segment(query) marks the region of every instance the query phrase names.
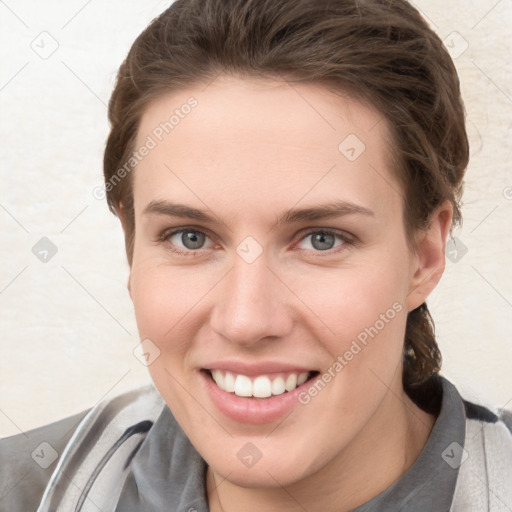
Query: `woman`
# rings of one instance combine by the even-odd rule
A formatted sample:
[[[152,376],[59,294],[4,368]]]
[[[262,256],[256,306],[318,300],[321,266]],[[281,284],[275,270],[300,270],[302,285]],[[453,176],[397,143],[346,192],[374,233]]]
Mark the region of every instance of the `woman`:
[[[446,238],[461,218],[459,203],[469,153],[458,79],[449,55],[415,9],[405,1],[303,0],[177,0],[138,37],[120,70],[109,108],[111,127],[104,158],[105,187],[110,208],[122,221],[130,266],[129,291],[134,305],[144,356],[155,385],[121,396],[74,417],[29,433],[31,457],[44,459],[52,448],[61,458],[53,473],[33,464],[2,463],[5,510],[199,511],[306,510],[310,511],[441,510],[509,510],[512,506],[512,438],[505,416],[462,400],[452,383],[439,376],[440,357],[426,300],[444,272]],[[15,437],[2,442],[3,457],[10,461],[27,451],[27,439]]]

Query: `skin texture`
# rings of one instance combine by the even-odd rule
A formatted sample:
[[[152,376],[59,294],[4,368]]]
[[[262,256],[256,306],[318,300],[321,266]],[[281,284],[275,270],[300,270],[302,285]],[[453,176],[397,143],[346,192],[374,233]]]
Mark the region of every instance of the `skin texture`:
[[[416,248],[412,250],[404,230],[401,190],[391,168],[388,131],[382,115],[354,99],[334,93],[318,85],[221,76],[214,81],[162,96],[149,104],[140,123],[136,147],[143,145],[156,127],[193,96],[199,103],[139,162],[133,174],[136,235],[129,284],[141,339],[149,338],[161,352],[148,368],[158,389],[194,446],[208,463],[207,490],[211,510],[237,511],[285,510],[332,511],[348,510],[371,499],[398,479],[418,457],[436,420],[413,404],[404,393],[401,382],[402,351],[407,312],[420,305],[436,285],[444,269],[444,247],[451,221],[451,206],[446,202],[433,215],[430,230],[416,234]],[[213,360],[282,361],[326,372],[363,330],[372,325],[394,305],[400,310],[356,356],[306,405],[298,404],[286,418],[259,426],[236,422],[223,415],[204,392],[199,370]],[[372,210],[372,214],[353,213],[342,217],[278,225],[276,219],[291,208],[304,208],[341,200]],[[219,220],[213,224],[144,211],[151,201],[171,201],[207,211]],[[180,234],[169,236],[169,230],[190,227],[207,235],[202,246],[195,251],[184,245]],[[365,150],[352,162],[337,147],[351,133],[365,143]],[[264,251],[251,264],[238,255],[236,248],[250,235]],[[249,441],[262,453],[261,459],[250,468],[241,463],[236,453]],[[337,236],[326,240],[327,251],[314,244],[315,234],[323,228],[349,234],[347,243]]]

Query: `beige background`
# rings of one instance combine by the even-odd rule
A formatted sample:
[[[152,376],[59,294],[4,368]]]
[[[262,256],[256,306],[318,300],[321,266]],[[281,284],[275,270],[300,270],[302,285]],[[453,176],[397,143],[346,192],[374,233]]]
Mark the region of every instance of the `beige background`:
[[[125,287],[128,273],[119,221],[108,212],[105,202],[93,196],[101,184],[102,150],[107,132],[106,107],[115,73],[135,37],[152,18],[162,11],[168,2],[113,1],[23,2],[0,2],[0,108],[1,163],[0,174],[0,435],[11,435],[92,407],[98,401],[149,380],[146,369],[131,352],[139,342],[133,312]],[[461,76],[473,156],[467,175],[463,229],[455,235],[468,251],[455,262],[448,261],[445,277],[430,301],[444,358],[444,374],[457,384],[464,396],[512,408],[512,281],[511,277],[512,157],[511,129],[512,109],[511,43],[512,1],[417,0],[416,4],[450,48]],[[44,264],[31,251],[40,238],[47,237],[59,248],[57,254]]]

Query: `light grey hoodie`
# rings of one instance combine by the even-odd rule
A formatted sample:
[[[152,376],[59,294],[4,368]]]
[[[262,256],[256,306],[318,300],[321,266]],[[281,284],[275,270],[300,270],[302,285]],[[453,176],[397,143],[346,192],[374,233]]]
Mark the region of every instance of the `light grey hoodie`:
[[[204,512],[209,511],[205,481],[207,464],[190,442],[155,388],[151,385],[103,402],[91,409],[71,418],[0,441],[0,512],[155,512],[159,511]],[[486,408],[464,401],[452,384],[442,377],[436,377],[439,389],[440,411],[425,447],[413,466],[396,482],[386,490],[353,512],[397,511],[512,512],[512,455],[511,412],[496,414]]]

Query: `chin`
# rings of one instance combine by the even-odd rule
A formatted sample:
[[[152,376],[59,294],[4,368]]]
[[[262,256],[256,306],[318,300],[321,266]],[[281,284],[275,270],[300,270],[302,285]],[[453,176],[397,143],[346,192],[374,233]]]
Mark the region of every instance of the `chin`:
[[[237,436],[224,443],[217,445],[213,451],[211,445],[200,453],[214,472],[234,484],[246,488],[277,488],[283,486],[288,486],[298,482],[318,471],[328,461],[319,459],[318,454],[314,449],[313,443],[308,443],[311,449],[303,450],[304,439],[303,435],[295,440],[293,435],[287,435],[283,443],[278,439],[262,441],[250,436]],[[246,454],[252,454],[255,458],[244,460]],[[197,447],[202,450],[202,446]]]

